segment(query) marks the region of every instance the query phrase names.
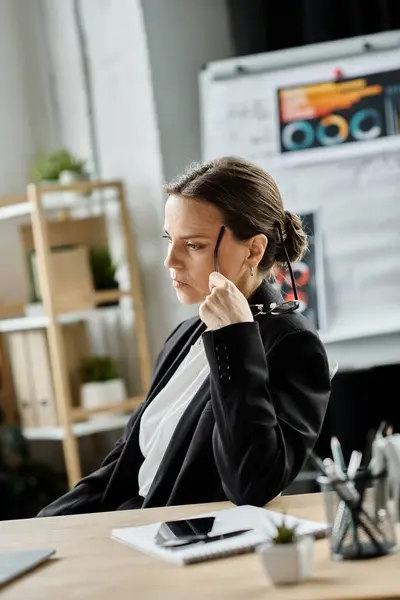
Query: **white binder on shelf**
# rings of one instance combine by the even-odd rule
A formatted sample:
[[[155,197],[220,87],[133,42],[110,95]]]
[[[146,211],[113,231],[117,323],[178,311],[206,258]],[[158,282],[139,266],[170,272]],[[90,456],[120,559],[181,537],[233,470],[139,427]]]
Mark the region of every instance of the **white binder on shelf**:
[[[51,369],[47,341],[46,330],[31,330],[26,333],[28,350],[32,373],[33,395],[37,414],[39,427],[54,427],[58,425],[58,420],[53,387]]]
[[[34,393],[32,381],[32,371],[28,351],[25,332],[14,332],[7,335],[10,367],[11,370],[16,401],[20,416],[22,426],[28,428],[38,426],[38,419],[34,397]]]

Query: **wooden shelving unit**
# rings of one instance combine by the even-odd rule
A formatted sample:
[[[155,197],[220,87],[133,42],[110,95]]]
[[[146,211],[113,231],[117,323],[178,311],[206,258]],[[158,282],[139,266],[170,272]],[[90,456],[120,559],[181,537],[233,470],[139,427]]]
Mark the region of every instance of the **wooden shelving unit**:
[[[8,197],[0,200],[0,220],[29,215],[31,219],[34,244],[37,260],[37,268],[43,304],[43,315],[0,318],[0,334],[8,332],[36,329],[45,329],[47,334],[54,392],[60,426],[52,428],[28,428],[25,433],[28,439],[50,439],[62,441],[68,480],[71,487],[81,478],[81,468],[77,437],[124,426],[128,418],[125,413],[130,412],[142,402],[150,382],[151,372],[151,365],[146,327],[139,269],[123,183],[118,181],[81,182],[71,185],[42,186],[35,184],[28,184],[26,197]],[[51,250],[48,237],[47,214],[48,207],[44,206],[43,197],[53,193],[70,192],[86,193],[74,208],[87,208],[92,199],[91,195],[99,190],[110,193],[112,197],[105,198],[104,202],[112,201],[118,204],[121,229],[130,282],[130,291],[109,290],[94,293],[95,302],[111,302],[127,296],[131,298],[134,313],[133,326],[133,335],[136,339],[138,370],[140,378],[140,392],[134,397],[126,399],[123,403],[110,405],[90,410],[72,406],[70,384],[67,373],[65,351],[61,328],[63,324],[80,320],[93,311],[73,311],[61,313],[57,310],[54,295],[54,274],[51,267]],[[110,418],[82,421],[95,413],[106,413]],[[51,211],[58,210],[56,202]]]

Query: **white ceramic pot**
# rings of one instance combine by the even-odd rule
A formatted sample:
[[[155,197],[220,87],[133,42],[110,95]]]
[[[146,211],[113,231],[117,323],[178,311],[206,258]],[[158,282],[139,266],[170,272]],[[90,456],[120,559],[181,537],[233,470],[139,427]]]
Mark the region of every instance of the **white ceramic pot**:
[[[118,404],[123,402],[127,399],[127,395],[124,381],[121,379],[116,379],[105,382],[105,395],[107,399],[106,403]]]
[[[260,556],[264,568],[272,583],[277,584],[286,584],[299,582],[305,580],[311,575],[314,558],[314,538],[311,536],[305,536],[295,543],[291,544],[277,544],[269,543],[263,544],[257,548],[257,552]]]
[[[82,407],[88,409],[99,408],[106,405],[113,404],[117,405],[125,401],[127,397],[125,385],[123,379],[115,379],[104,382],[100,382],[86,383],[81,386],[81,403]],[[110,415],[100,413],[98,414],[94,413],[90,418],[108,418]]]
[[[35,302],[33,303],[29,303],[24,306],[24,310],[25,316],[30,317],[43,316],[45,313],[43,305],[43,303],[39,302]]]
[[[78,203],[84,199],[87,194],[76,191],[71,191],[69,192],[59,192],[59,200],[62,208],[74,208]],[[68,171],[61,171],[59,178],[59,185],[70,185],[82,181],[87,181],[89,178],[86,174],[79,174],[74,172]]]
[[[60,192],[56,192],[46,193],[46,187],[52,187],[58,185],[59,181],[54,181],[40,180],[40,186],[42,189],[42,202],[45,209],[62,208],[64,207],[62,203],[64,198]]]

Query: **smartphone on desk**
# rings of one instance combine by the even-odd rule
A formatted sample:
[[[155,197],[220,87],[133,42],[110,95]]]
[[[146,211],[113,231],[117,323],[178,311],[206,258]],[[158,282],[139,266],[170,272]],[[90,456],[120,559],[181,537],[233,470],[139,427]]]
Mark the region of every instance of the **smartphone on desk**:
[[[215,517],[200,517],[198,518],[166,522],[161,524],[155,538],[156,543],[164,548],[171,549],[176,549],[200,543],[209,543],[238,536],[250,531],[249,528],[230,531],[224,533],[212,534]]]
[[[187,543],[199,541],[203,539],[211,533],[215,521],[215,517],[198,517],[200,518],[187,519],[172,521],[161,523],[156,535],[156,543],[161,546],[166,547],[171,547],[180,542],[187,542]]]

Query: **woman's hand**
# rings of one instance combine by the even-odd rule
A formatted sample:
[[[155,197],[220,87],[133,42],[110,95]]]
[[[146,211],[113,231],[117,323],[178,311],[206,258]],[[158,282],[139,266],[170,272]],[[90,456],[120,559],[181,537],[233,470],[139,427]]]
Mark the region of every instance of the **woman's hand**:
[[[201,305],[199,311],[200,318],[207,326],[208,330],[214,330],[236,323],[254,321],[253,315],[246,298],[232,282],[219,273],[214,272],[210,274],[209,281],[210,294]]]

